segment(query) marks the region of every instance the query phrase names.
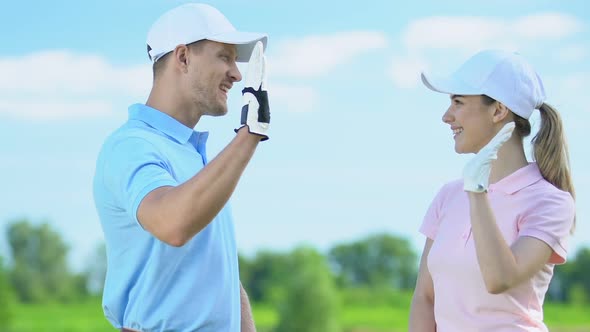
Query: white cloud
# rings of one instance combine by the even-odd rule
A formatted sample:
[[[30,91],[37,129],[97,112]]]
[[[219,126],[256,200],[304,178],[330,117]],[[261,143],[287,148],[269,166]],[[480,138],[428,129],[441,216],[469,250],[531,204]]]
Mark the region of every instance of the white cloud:
[[[561,96],[560,99],[567,100],[575,100],[580,98],[580,96],[586,96],[590,85],[590,71],[585,70],[574,72],[570,72],[562,73],[558,75],[546,76],[544,80],[544,83],[548,91],[552,92],[548,100],[551,104],[552,100],[551,96]],[[578,107],[585,107],[584,103],[578,103]]]
[[[269,87],[269,93],[272,94],[271,104],[276,104],[279,107],[271,106],[274,108],[280,109],[288,112],[301,113],[313,111],[317,103],[318,95],[314,89],[306,85],[273,84],[273,85]]]
[[[558,50],[557,57],[563,62],[567,63],[572,62],[581,61],[587,58],[589,54],[588,48],[584,45],[579,44],[575,45],[576,44],[572,45],[566,46]]]
[[[496,45],[518,45],[533,42],[539,39],[560,39],[580,31],[584,25],[578,19],[572,16],[559,13],[545,13],[521,17],[514,20],[510,20],[482,17],[430,17],[417,20],[410,23],[402,35],[402,39],[408,50],[441,49],[452,49],[457,48],[469,51],[482,48],[499,47]]]
[[[447,52],[455,55],[466,56],[482,49],[497,48],[511,50],[522,50],[528,47],[535,46],[553,41],[559,41],[580,31],[584,28],[584,24],[574,16],[558,13],[541,13],[521,17],[511,20],[495,18],[467,16],[448,17],[440,16],[423,18],[411,22],[402,33],[401,39],[405,49],[393,59],[394,63],[392,73],[392,78],[396,86],[404,88],[413,87],[418,83],[419,73],[430,65],[426,62],[412,59],[427,59],[427,52],[434,50],[440,55]],[[580,59],[587,55],[586,49],[580,45],[554,49],[561,59]]]
[[[579,117],[583,115],[586,116],[590,115],[586,103],[575,103],[574,101],[585,97],[588,93],[590,85],[590,71],[580,71],[578,72],[565,73],[561,75],[553,77],[549,77],[545,80],[548,90],[552,92],[548,102],[553,102],[551,96],[560,96],[560,99],[565,100],[564,103],[571,105],[583,112],[575,115]],[[578,121],[577,125],[583,126],[587,127],[589,121]]]
[[[104,58],[94,55],[84,55],[76,54],[66,51],[43,51],[20,57],[0,58],[0,97],[2,101],[0,105],[0,114],[8,114],[12,116],[41,119],[72,117],[93,116],[110,112],[112,98],[124,96],[130,98],[146,96],[151,84],[151,70],[149,65],[127,66],[116,67],[109,63]]]
[[[590,82],[590,73],[578,72],[579,73],[574,73],[564,76],[561,86],[562,86],[564,90],[570,90],[568,91],[579,92],[581,95],[585,90],[587,93]]]
[[[20,57],[0,58],[0,115],[17,118],[40,121],[56,119],[88,117],[112,114],[114,101],[119,98],[134,99],[147,96],[151,83],[151,69],[149,64],[130,66],[114,66],[100,56],[75,54],[67,51],[43,51]],[[313,110],[318,99],[316,92],[306,84],[284,84],[271,82],[271,91],[273,104],[280,105],[281,109],[293,112],[308,112]],[[349,51],[346,56],[350,57],[355,52]]]
[[[4,114],[16,118],[23,118],[31,120],[64,119],[62,118],[78,117],[97,116],[111,112],[113,108],[111,104],[107,102],[99,100],[92,100],[79,102],[62,100],[58,101],[35,101],[19,100],[17,101],[0,101],[0,114]]]
[[[350,31],[326,35],[312,35],[299,38],[285,39],[278,43],[277,51],[268,54],[268,64],[271,75],[271,85],[268,89],[272,95],[272,103],[284,111],[300,113],[313,111],[318,103],[319,95],[308,83],[303,81],[326,74],[340,66],[349,62],[361,54],[386,47],[388,39],[384,33],[372,31]],[[286,77],[290,78],[290,82],[286,83],[279,81]]]
[[[557,108],[561,115],[565,127],[567,128],[566,133],[571,147],[587,140],[588,123],[590,122],[590,109],[583,100],[588,93],[588,88],[590,85],[590,71],[585,70],[574,72],[562,72],[547,76],[543,78],[546,89],[549,92],[547,102]],[[579,144],[579,154],[570,150],[572,158],[575,155],[586,155],[587,144]]]
[[[419,73],[422,71],[427,71],[428,67],[427,63],[423,60],[415,56],[413,57],[394,57],[392,63],[391,72],[391,76],[396,86],[402,88],[411,88],[415,86],[419,83],[420,79]]]
[[[372,31],[353,31],[349,32],[341,32],[329,35],[314,35],[296,39],[290,39],[284,40],[279,44],[277,53],[269,54],[268,58],[270,71],[277,76],[310,77],[320,76],[329,72],[337,67],[350,61],[355,57],[361,54],[372,50],[384,48],[387,44],[387,38],[384,33]]]
[[[517,36],[528,39],[559,39],[578,32],[582,29],[582,23],[572,16],[558,13],[541,13],[520,18],[514,22],[511,22],[509,27]]]
[[[428,17],[411,22],[402,35],[403,42],[407,49],[411,50],[432,49],[465,48],[478,48],[484,45],[485,41],[492,39],[502,34],[504,30],[503,22],[481,17]]]

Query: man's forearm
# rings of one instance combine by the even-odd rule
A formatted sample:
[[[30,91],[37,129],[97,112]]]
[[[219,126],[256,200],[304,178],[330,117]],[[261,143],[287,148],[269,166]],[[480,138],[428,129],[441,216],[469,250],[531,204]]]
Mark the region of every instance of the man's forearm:
[[[240,287],[241,309],[241,332],[255,332],[256,330],[251,308],[249,300],[247,294],[244,289],[240,282]]]
[[[240,130],[232,142],[209,164],[193,177],[184,183],[176,187],[161,187],[148,194],[142,202],[138,210],[138,217],[142,225],[149,231],[161,240],[174,245],[182,245],[209,224],[226,203],[236,187],[239,179],[251,158],[260,139],[258,135],[249,134],[246,130]]]

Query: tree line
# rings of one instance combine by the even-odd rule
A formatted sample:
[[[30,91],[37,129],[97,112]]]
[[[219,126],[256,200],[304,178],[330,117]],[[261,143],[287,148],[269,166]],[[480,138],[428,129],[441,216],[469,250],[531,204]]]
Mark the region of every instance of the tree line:
[[[300,247],[287,252],[261,250],[251,257],[239,255],[240,273],[241,280],[253,303],[267,303],[278,309],[279,315],[278,331],[301,331],[310,330],[300,324],[312,325],[323,331],[337,331],[336,312],[344,300],[339,295],[345,290],[373,290],[364,300],[373,302],[386,301],[378,294],[390,294],[392,290],[411,292],[415,285],[419,257],[407,239],[391,234],[373,234],[355,241],[337,244],[323,254],[312,247]],[[33,224],[27,220],[16,220],[8,224],[5,235],[10,249],[10,266],[0,256],[0,331],[10,322],[11,305],[15,303],[42,303],[78,301],[87,297],[101,295],[106,270],[106,256],[104,244],[98,246],[83,272],[73,273],[67,265],[67,255],[69,248],[58,233],[47,223]],[[590,248],[582,248],[566,264],[555,268],[555,275],[548,293],[548,301],[590,303]],[[363,294],[347,292],[355,295],[352,301],[363,301]],[[297,312],[298,319],[293,319],[292,312]]]

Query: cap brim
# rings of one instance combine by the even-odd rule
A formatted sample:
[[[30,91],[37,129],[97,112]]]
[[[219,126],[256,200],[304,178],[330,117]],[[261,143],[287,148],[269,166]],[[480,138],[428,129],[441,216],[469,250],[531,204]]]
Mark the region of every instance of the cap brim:
[[[468,85],[461,81],[457,79],[452,77],[448,78],[434,77],[429,75],[428,78],[425,73],[421,73],[421,79],[424,85],[428,88],[434,91],[447,94],[460,95],[478,95],[482,93],[475,88]]]
[[[261,41],[263,45],[263,49],[266,50],[268,35],[261,33],[257,33],[236,31],[232,31],[206,38],[206,39],[217,42],[236,45],[237,55],[236,62],[248,62],[251,54],[257,41]]]

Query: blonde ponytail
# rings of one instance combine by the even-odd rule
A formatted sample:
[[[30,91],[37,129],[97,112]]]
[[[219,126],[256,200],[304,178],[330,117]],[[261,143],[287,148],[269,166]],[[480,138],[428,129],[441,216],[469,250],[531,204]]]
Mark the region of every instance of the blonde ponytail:
[[[543,177],[549,182],[561,190],[569,192],[575,200],[575,192],[573,182],[571,176],[571,170],[569,160],[569,153],[562,123],[560,116],[556,109],[545,103],[540,107],[541,123],[539,131],[532,140],[533,148],[533,156],[538,166]],[[575,226],[575,220],[572,229],[572,233]]]

